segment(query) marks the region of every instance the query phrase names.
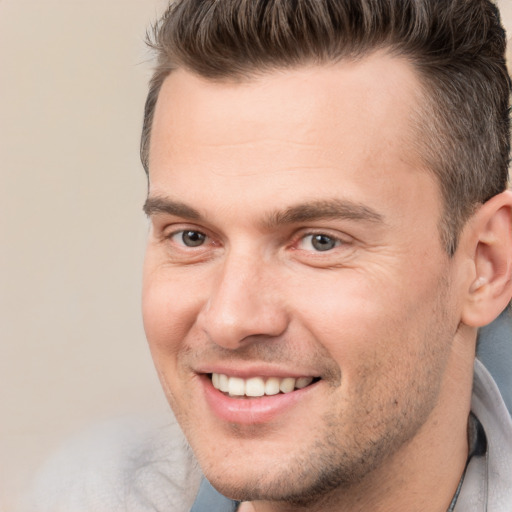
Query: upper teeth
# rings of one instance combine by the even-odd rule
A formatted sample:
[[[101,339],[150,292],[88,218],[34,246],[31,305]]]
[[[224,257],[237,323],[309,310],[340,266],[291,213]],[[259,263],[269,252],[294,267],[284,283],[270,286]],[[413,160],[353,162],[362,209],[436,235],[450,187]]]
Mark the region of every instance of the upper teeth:
[[[296,378],[290,377],[282,378],[272,377],[268,378],[256,377],[245,379],[237,377],[230,377],[224,374],[212,373],[212,383],[215,388],[232,396],[242,396],[257,397],[265,395],[275,395],[280,392],[284,393],[288,393],[296,389],[300,389],[306,387],[313,381],[313,377],[304,377]]]

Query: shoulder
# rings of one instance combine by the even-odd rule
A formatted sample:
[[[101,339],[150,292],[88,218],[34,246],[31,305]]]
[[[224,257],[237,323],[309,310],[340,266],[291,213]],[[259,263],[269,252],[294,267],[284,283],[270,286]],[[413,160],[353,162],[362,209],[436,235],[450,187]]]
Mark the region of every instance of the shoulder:
[[[25,501],[23,508],[26,512],[128,512],[163,511],[188,512],[199,487],[200,473],[193,456],[174,418],[170,415],[163,418],[144,419],[129,417],[99,424],[69,441],[41,468]]]
[[[483,453],[470,462],[465,480],[466,494],[471,498],[468,503],[482,503],[489,512],[501,512],[505,510],[512,510],[512,418],[504,402],[497,385],[490,373],[478,359],[475,362],[475,373],[471,408],[473,413],[478,419],[482,426],[485,436],[486,445]]]

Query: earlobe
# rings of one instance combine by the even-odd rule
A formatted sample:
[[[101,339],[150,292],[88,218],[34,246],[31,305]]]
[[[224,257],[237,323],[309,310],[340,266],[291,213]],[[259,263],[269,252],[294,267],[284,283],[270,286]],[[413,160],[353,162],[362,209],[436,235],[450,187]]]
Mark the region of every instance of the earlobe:
[[[489,324],[503,311],[510,301],[512,296],[512,191],[506,191],[493,197],[478,210],[470,222],[469,231],[466,235],[472,247],[471,251],[475,273],[475,277],[469,285],[463,311],[462,320],[465,324],[474,327],[479,327]]]

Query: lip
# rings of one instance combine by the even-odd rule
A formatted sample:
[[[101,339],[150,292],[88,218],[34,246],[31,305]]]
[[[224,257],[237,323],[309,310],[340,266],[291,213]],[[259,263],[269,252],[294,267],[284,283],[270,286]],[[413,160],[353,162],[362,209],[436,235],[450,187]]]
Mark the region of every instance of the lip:
[[[198,374],[210,374],[214,373],[227,375],[231,377],[236,377],[246,379],[254,377],[259,377],[268,378],[272,377],[283,378],[290,377],[294,378],[307,377],[315,378],[319,376],[312,374],[309,372],[301,372],[297,370],[297,368],[288,370],[281,367],[272,368],[271,366],[267,365],[262,366],[258,365],[244,366],[242,369],[239,364],[232,366],[223,364],[225,365],[214,365],[197,368],[194,370]]]
[[[221,420],[228,423],[233,423],[243,425],[249,425],[262,424],[270,422],[304,400],[317,387],[321,381],[312,384],[304,388],[288,393],[284,393],[271,396],[267,396],[247,398],[236,398],[227,396],[218,390],[214,388],[210,378],[205,374],[201,374],[200,378],[206,402],[211,411]]]

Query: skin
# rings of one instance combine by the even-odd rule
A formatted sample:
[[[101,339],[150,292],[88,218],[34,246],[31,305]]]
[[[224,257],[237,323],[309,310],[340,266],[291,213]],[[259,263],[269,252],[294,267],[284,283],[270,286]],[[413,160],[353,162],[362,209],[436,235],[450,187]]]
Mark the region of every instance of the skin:
[[[169,401],[208,479],[225,495],[243,501],[241,511],[440,511],[446,511],[458,484],[467,456],[466,428],[469,409],[476,328],[463,322],[470,286],[477,276],[474,231],[463,232],[459,251],[450,259],[441,246],[438,226],[442,210],[438,184],[412,148],[412,121],[420,96],[418,79],[408,63],[380,52],[360,61],[272,72],[244,82],[212,82],[178,69],[163,84],[155,113],[150,152],[150,188],[146,209],[151,221],[144,272],[143,309],[145,327],[156,368]],[[205,373],[215,367],[250,374],[319,376],[320,380],[290,406],[267,421],[226,422],[213,411],[205,397]],[[318,251],[310,235],[327,235],[329,250]],[[206,235],[197,246],[188,246],[183,231]]]

